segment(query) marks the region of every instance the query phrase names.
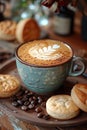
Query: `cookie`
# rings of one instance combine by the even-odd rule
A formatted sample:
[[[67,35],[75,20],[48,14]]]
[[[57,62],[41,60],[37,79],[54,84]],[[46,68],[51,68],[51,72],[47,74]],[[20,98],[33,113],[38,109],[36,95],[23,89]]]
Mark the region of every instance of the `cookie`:
[[[74,102],[82,111],[87,112],[87,84],[78,84],[74,85],[71,91],[71,96]]]
[[[17,24],[16,33],[16,38],[19,43],[22,43],[27,42],[33,40],[39,39],[40,37],[40,28],[38,24],[35,19],[29,18],[28,19],[24,19],[18,22],[20,23]]]
[[[20,83],[18,79],[14,76],[7,74],[0,74],[0,98],[4,98],[9,97],[13,95],[19,91],[20,87]]]
[[[67,120],[75,117],[79,114],[80,110],[79,107],[76,106],[71,97],[72,96],[66,95],[56,95],[51,97],[47,100],[46,105],[46,110],[49,115],[54,118],[62,120]]]
[[[0,39],[2,40],[6,40],[10,41],[11,40],[15,40],[16,39],[16,35],[15,35],[17,23],[15,21],[7,20],[5,21],[0,22]]]

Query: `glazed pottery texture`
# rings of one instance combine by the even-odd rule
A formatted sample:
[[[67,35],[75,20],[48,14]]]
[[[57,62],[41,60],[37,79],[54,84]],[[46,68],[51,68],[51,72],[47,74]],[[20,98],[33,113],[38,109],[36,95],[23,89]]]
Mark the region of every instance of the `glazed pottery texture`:
[[[51,93],[57,90],[59,90],[57,89],[61,86],[65,79],[68,75],[69,70],[70,66],[70,61],[69,61],[66,63],[58,66],[45,68],[36,67],[27,65],[28,64],[24,64],[18,60],[16,60],[17,64],[18,71],[21,78],[24,83],[27,87],[29,89],[32,91],[33,91],[40,94],[46,94]]]

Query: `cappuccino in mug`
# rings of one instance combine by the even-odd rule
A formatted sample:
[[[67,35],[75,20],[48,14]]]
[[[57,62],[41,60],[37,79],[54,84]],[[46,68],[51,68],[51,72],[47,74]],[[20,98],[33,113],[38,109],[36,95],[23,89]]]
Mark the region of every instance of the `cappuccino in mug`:
[[[20,58],[21,59],[25,62],[35,66],[53,66],[61,64],[67,62],[72,57],[73,53],[70,47],[66,44],[60,41],[50,40],[35,40],[37,41],[33,41],[25,44],[20,47],[18,51],[18,55]]]
[[[50,40],[36,40],[26,43],[19,45],[17,49],[16,50],[16,63],[18,71],[19,74],[23,82],[28,89],[39,94],[47,94],[55,92],[53,91],[58,91],[58,88],[61,87],[61,86],[67,77],[68,76],[77,76],[83,73],[85,69],[85,66],[82,58],[73,56],[73,52],[70,46],[63,42],[55,40]],[[81,62],[81,70],[73,72],[74,64],[76,61]]]

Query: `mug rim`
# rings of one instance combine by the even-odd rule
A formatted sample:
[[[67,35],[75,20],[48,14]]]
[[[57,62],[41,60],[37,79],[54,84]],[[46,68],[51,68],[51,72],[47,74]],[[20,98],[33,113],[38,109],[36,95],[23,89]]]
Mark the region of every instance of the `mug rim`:
[[[68,62],[73,58],[73,54],[74,54],[72,47],[66,42],[59,40],[55,40],[58,41],[59,41],[65,44],[70,48],[71,48],[72,52],[72,55],[66,62],[55,65],[51,65],[47,66],[41,65],[30,64],[22,60],[18,55],[18,49],[23,45],[28,43],[29,42],[33,42],[31,41],[26,42],[19,44],[21,45],[18,45],[15,51],[15,56],[17,59],[18,60],[23,64],[27,65],[28,66],[40,68],[48,68],[60,66],[67,63]],[[50,39],[46,39],[44,40],[48,40]],[[52,40],[51,38],[50,40]],[[41,40],[41,39],[40,38],[40,40]],[[34,40],[33,39],[33,41],[34,41]]]

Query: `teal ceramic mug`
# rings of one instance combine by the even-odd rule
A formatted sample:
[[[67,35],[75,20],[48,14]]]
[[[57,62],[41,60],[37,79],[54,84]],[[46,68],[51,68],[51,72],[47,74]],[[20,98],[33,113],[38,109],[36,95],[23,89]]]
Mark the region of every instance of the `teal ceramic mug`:
[[[27,89],[39,94],[44,95],[52,93],[59,90],[58,89],[60,86],[61,88],[61,86],[68,76],[77,76],[82,74],[85,70],[85,65],[84,61],[81,57],[77,57],[73,56],[73,52],[71,47],[67,44],[63,42],[54,40],[36,40],[34,41],[33,41],[19,45],[16,50],[16,63],[18,71],[19,74],[21,78]],[[80,69],[77,71],[73,71],[77,63],[80,63]]]

